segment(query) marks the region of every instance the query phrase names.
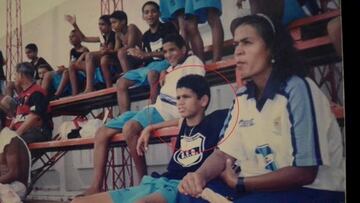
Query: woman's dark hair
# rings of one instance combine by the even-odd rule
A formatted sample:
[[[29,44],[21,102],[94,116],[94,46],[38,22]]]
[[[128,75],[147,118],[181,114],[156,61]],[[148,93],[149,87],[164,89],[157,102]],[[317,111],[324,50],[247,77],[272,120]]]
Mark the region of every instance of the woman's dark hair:
[[[286,80],[293,75],[297,75],[301,77],[306,76],[308,69],[302,61],[297,51],[294,46],[293,40],[290,34],[281,23],[270,19],[269,17],[262,15],[259,14],[255,15],[250,15],[234,19],[231,24],[230,29],[234,36],[235,29],[242,25],[249,25],[256,29],[256,30],[264,41],[267,46],[270,50],[271,58],[275,60],[273,64],[273,73],[282,81]]]
[[[103,15],[101,16],[100,16],[99,20],[100,20],[104,21],[107,25],[111,25],[110,20],[110,15]]]
[[[160,12],[160,8],[158,4],[156,2],[152,1],[148,1],[145,3],[144,4],[142,7],[142,12],[144,12],[144,10],[145,6],[149,5],[153,5],[151,6],[155,7],[155,9],[159,12]]]
[[[210,102],[211,95],[210,92],[210,87],[205,77],[199,75],[191,74],[181,78],[177,83],[176,89],[177,88],[186,88],[190,89],[196,94],[198,99],[200,99],[205,95],[207,95],[209,99],[208,104],[207,104],[205,109],[207,108]]]

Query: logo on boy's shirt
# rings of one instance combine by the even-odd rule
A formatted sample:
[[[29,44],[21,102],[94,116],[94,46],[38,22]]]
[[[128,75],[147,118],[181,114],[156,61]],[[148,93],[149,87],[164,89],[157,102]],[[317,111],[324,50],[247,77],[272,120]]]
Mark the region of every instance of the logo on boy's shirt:
[[[253,117],[252,119],[244,120],[246,119],[241,119],[239,122],[239,127],[249,127],[254,125],[255,123]]]
[[[198,133],[194,135],[189,137],[190,136],[181,136],[180,147],[174,154],[173,157],[174,161],[184,167],[189,167],[197,164],[201,162],[202,161],[205,142],[206,138],[202,134]]]

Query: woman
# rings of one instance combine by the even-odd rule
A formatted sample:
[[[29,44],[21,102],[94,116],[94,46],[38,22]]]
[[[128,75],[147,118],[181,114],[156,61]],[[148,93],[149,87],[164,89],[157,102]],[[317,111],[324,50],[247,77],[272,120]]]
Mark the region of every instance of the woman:
[[[179,186],[182,200],[188,202],[204,201],[196,198],[201,193],[207,182],[222,174],[223,180],[238,192],[234,197],[236,202],[339,202],[344,201],[344,159],[342,155],[342,148],[341,133],[335,118],[330,111],[330,106],[326,97],[311,79],[305,78],[305,69],[299,62],[290,35],[279,23],[275,23],[265,15],[258,14],[235,19],[231,25],[231,30],[234,36],[236,67],[247,84],[237,92],[234,104],[229,113],[220,136],[224,138],[218,144],[219,149],[212,154],[197,171],[184,177]],[[236,160],[241,169],[239,176],[232,169],[232,164]],[[216,193],[218,188],[212,188]]]

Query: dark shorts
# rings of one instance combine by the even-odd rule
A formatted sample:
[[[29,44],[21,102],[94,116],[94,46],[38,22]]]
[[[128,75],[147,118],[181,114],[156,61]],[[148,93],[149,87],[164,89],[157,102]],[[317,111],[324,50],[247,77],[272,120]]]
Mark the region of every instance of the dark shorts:
[[[51,140],[52,135],[52,131],[50,129],[42,128],[32,128],[30,129],[21,135],[21,137],[27,144],[37,142],[47,141]]]

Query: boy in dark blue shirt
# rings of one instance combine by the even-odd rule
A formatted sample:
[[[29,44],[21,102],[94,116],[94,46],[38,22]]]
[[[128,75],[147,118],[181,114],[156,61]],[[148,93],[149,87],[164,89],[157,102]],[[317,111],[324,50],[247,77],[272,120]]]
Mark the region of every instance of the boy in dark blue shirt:
[[[147,149],[151,131],[161,128],[179,125],[180,129],[176,143],[176,148],[172,157],[168,165],[167,172],[161,175],[151,176],[144,176],[140,185],[126,189],[119,190],[102,193],[76,199],[72,202],[78,203],[97,202],[107,203],[108,202],[166,202],[171,203],[176,201],[177,195],[177,186],[180,181],[188,172],[192,172],[199,168],[206,158],[212,153],[218,142],[218,135],[222,127],[228,110],[222,110],[216,111],[205,117],[205,111],[210,101],[210,88],[204,77],[197,75],[187,75],[179,80],[176,86],[178,111],[182,118],[151,125],[145,128],[138,140],[137,149],[139,155],[143,155]]]

